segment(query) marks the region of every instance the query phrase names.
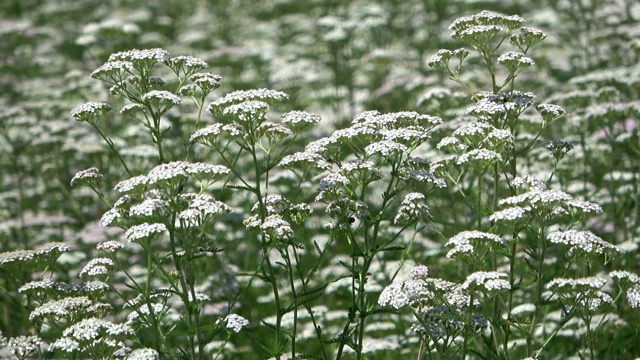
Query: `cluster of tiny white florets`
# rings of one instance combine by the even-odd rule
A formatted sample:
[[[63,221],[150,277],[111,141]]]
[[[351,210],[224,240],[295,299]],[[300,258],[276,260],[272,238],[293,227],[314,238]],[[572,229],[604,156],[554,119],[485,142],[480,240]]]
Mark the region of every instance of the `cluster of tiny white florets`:
[[[395,281],[383,289],[378,300],[378,305],[385,307],[389,306],[398,309],[411,304],[411,302],[424,297],[429,298],[433,295],[429,290],[424,282],[419,280],[412,280],[408,281]]]
[[[421,193],[414,192],[407,194],[401,203],[400,207],[394,221],[397,224],[405,226],[417,221],[429,221],[432,217],[429,208],[424,202],[425,196]]]
[[[367,184],[373,181],[378,180],[383,178],[383,174],[376,166],[374,162],[362,159],[357,159],[344,162],[340,168],[339,173],[352,180],[349,181],[361,181]]]
[[[413,280],[417,280],[424,279],[428,277],[428,267],[423,265],[416,265],[411,271],[411,277]]]
[[[319,154],[312,152],[303,151],[301,152],[297,152],[290,155],[285,156],[278,165],[284,167],[288,169],[293,169],[297,167],[302,167],[303,169],[310,168],[314,168],[320,171],[326,170],[330,170],[332,166],[326,159]]]
[[[166,225],[159,223],[143,223],[141,224],[135,225],[130,228],[125,232],[125,236],[129,242],[138,242],[155,237],[167,231]]]
[[[206,94],[219,87],[220,87],[222,78],[220,75],[215,74],[208,72],[210,73],[198,73],[191,75],[190,79]]]
[[[52,318],[60,320],[66,319],[80,315],[86,314],[91,312],[92,302],[88,297],[84,296],[78,297],[68,297],[58,300],[52,300],[37,307],[29,314],[29,321],[38,322],[46,318]]]
[[[516,52],[508,52],[498,57],[498,62],[508,68],[512,73],[523,68],[535,65],[535,62],[530,58],[526,56],[522,53]]]
[[[275,214],[282,214],[288,210],[291,206],[291,202],[279,194],[270,194],[262,198],[262,203],[266,212],[266,214],[270,215]],[[252,213],[260,209],[260,202],[256,202],[251,209]]]
[[[43,245],[33,250],[18,250],[0,253],[0,266],[14,265],[19,266],[25,265],[25,263],[29,263],[43,261],[54,261],[58,256],[64,252],[67,252],[71,250],[70,246],[64,243],[56,242],[52,242]]]
[[[506,242],[499,236],[494,234],[473,230],[475,231],[463,231],[452,237],[445,243],[445,247],[452,246],[454,247],[445,255],[450,258],[457,254],[471,254],[475,251],[472,242],[487,242],[491,244],[495,243],[502,246],[506,246]]]
[[[97,168],[93,167],[88,169],[77,172],[74,176],[70,182],[71,186],[83,185],[88,186],[94,186],[103,176]]]
[[[260,225],[260,229],[266,234],[274,238],[279,239],[291,238],[293,235],[293,231],[290,224],[283,218],[279,215],[275,214],[274,215],[270,215],[265,218],[263,223]]]
[[[182,55],[178,56],[164,60],[164,64],[168,66],[176,75],[181,76],[181,75],[187,77],[194,73],[204,69],[208,67],[208,64],[204,61],[200,59],[196,58],[192,56],[186,56]]]
[[[287,137],[294,135],[293,131],[283,125],[271,122],[264,122],[258,126],[255,130],[255,134],[256,138],[260,138],[266,136],[269,140],[273,142],[277,141],[281,141]]]
[[[623,251],[616,246],[607,242],[591,232],[587,231],[568,230],[566,231],[556,231],[549,234],[547,238],[550,242],[554,243],[567,245],[570,247],[569,252],[578,252],[590,254],[600,254],[604,253],[615,254],[621,254]]]
[[[469,289],[472,287],[483,287],[486,291],[503,290],[509,290],[511,287],[510,282],[504,279],[508,277],[507,273],[497,272],[487,272],[479,271],[469,275],[465,281],[462,285],[462,289]]]
[[[81,271],[79,275],[81,277],[85,277],[89,276],[90,277],[97,276],[108,275],[110,270],[114,267],[115,263],[111,259],[107,258],[95,258],[90,260]]]
[[[20,359],[25,359],[31,354],[39,349],[42,343],[42,339],[35,335],[31,336],[26,336],[22,335],[22,336],[13,337],[8,340],[6,345],[10,353],[16,356]]]
[[[343,175],[335,173],[332,173],[322,178],[319,185],[318,190],[322,192],[335,190],[342,186],[348,186],[350,182],[348,178]]]
[[[134,49],[116,53],[110,55],[108,62],[121,61],[128,61],[134,64],[140,62],[144,62],[149,61],[153,63],[163,62],[168,55],[167,51],[160,48],[153,48],[149,49]]]
[[[212,197],[206,194],[186,194],[181,197],[188,200],[188,207],[178,214],[178,218],[186,221],[191,224],[203,224],[203,223],[228,213],[232,210],[230,207],[222,202],[216,200]]]
[[[89,102],[81,105],[75,108],[71,111],[71,115],[75,118],[76,121],[86,121],[90,123],[93,123],[97,117],[111,110],[111,106],[109,104],[102,102]]]
[[[181,103],[181,98],[168,91],[164,90],[152,90],[142,96],[142,100],[146,102],[153,102],[159,104],[163,104],[170,103],[174,105],[177,105]]]
[[[248,320],[241,316],[236,314],[230,314],[224,318],[217,321],[218,324],[223,323],[225,324],[227,328],[237,333],[241,331],[245,327],[249,324]]]
[[[321,116],[302,111],[292,111],[283,114],[281,118],[282,122],[288,125],[295,133],[306,127],[312,125],[319,123],[321,120]]]
[[[159,360],[159,353],[155,350],[147,348],[143,348],[145,349],[137,349],[133,351],[128,355],[126,359],[129,360]]]
[[[502,156],[498,153],[494,151],[482,148],[480,149],[475,149],[461,155],[457,157],[456,164],[459,165],[465,164],[467,163],[476,164],[483,167],[494,162],[498,161],[502,161]]]

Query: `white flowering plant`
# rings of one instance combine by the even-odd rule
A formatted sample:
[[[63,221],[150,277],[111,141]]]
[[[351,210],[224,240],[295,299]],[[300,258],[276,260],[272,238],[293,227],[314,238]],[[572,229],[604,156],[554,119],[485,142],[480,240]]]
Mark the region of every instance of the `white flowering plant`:
[[[0,3],[0,129],[0,358],[37,359],[453,359],[638,358],[640,283],[637,270],[640,229],[639,119],[638,6],[632,1],[562,1],[538,4],[515,1],[484,3],[436,0],[320,2],[293,0],[248,4],[230,1],[167,0],[157,3],[31,0]]]

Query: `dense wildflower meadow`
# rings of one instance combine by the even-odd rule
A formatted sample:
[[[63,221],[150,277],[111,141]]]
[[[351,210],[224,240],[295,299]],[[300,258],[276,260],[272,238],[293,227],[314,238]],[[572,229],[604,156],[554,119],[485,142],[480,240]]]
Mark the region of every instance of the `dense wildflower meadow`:
[[[487,1],[409,0],[370,1],[116,0],[3,0],[0,11],[0,359],[640,359],[640,3],[632,0]]]

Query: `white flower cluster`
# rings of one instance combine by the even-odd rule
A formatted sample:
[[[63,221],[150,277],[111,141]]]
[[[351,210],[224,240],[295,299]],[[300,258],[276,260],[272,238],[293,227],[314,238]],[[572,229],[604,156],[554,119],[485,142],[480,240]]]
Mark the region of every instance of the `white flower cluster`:
[[[75,108],[71,111],[71,115],[75,118],[75,120],[80,122],[85,121],[93,123],[97,117],[111,110],[111,106],[109,104],[102,102],[89,102],[81,105]]]
[[[129,210],[129,217],[151,217],[155,215],[163,215],[167,213],[169,206],[168,202],[164,200],[157,198],[151,198],[149,199],[145,199],[142,203],[138,204],[132,205]]]
[[[206,94],[210,93],[211,91],[220,87],[222,78],[220,75],[215,74],[208,72],[210,73],[200,73],[194,74],[189,78]]]
[[[16,356],[20,359],[25,359],[31,354],[38,350],[42,344],[42,340],[37,336],[23,336],[14,337],[9,339],[7,343],[7,347],[10,353]]]
[[[167,51],[160,48],[153,48],[149,49],[134,49],[116,53],[109,56],[108,62],[123,61],[127,61],[135,64],[148,62],[152,63],[163,62],[168,54]]]
[[[212,197],[206,194],[185,194],[180,197],[188,202],[187,208],[178,214],[178,218],[185,221],[193,225],[199,224],[200,225],[206,222],[231,212],[231,208],[222,202],[216,200]]]
[[[471,241],[478,242],[488,240],[489,243],[494,243],[505,247],[508,244],[499,236],[494,234],[473,230],[475,231],[463,231],[452,237],[445,243],[445,247],[451,246],[455,247],[445,255],[450,258],[457,254],[471,254],[475,251]]]
[[[547,124],[551,122],[567,112],[561,107],[557,105],[551,104],[540,104],[536,106],[536,110],[539,112],[543,119]]]
[[[167,229],[165,225],[161,223],[143,223],[141,224],[135,225],[130,228],[125,232],[125,236],[129,242],[140,242],[143,240],[150,239],[156,237],[160,234],[164,233]]]
[[[223,109],[231,105],[249,101],[258,101],[265,102],[270,105],[273,105],[284,100],[288,100],[288,95],[283,92],[262,88],[264,89],[239,90],[232,92],[215,101],[209,106],[208,111],[212,112],[216,111],[216,108]]]
[[[553,243],[568,245],[570,253],[579,252],[589,254],[601,254],[605,253],[612,254],[623,254],[622,250],[616,246],[607,242],[591,232],[587,231],[568,230],[566,231],[555,231],[548,235],[548,240]]]
[[[303,111],[289,111],[291,112],[284,113],[281,118],[283,123],[288,125],[294,132],[298,132],[308,126],[316,124],[320,122],[321,118],[319,115],[313,114]]]
[[[255,136],[258,138],[265,136],[271,141],[280,141],[294,134],[292,130],[282,125],[276,123],[270,122],[264,122],[258,126],[255,130]]]
[[[206,62],[200,59],[190,56],[183,56],[181,55],[164,60],[164,64],[168,66],[178,77],[182,73],[183,76],[188,76],[196,72],[204,69],[209,66]]]
[[[0,267],[9,265],[20,266],[26,265],[22,263],[29,263],[43,261],[54,261],[61,253],[70,251],[71,249],[68,244],[57,242],[52,242],[43,245],[33,250],[18,250],[0,253]]]
[[[291,238],[293,235],[293,231],[289,223],[279,215],[275,214],[274,215],[270,215],[265,218],[263,223],[260,225],[260,229],[265,233],[274,238],[279,239]]]
[[[282,214],[288,210],[291,206],[291,202],[279,194],[270,194],[262,198],[262,203],[268,215],[277,214]],[[256,202],[251,209],[252,212],[258,211],[260,206],[260,202]]]
[[[394,219],[394,223],[401,225],[406,226],[418,221],[429,221],[432,217],[428,206],[424,203],[425,197],[422,193],[413,192],[406,195],[401,204],[398,213]]]
[[[514,72],[519,69],[524,68],[535,65],[534,60],[524,55],[523,53],[510,51],[498,57],[497,62],[505,66],[512,72]]]
[[[348,186],[350,182],[348,178],[343,175],[336,173],[328,174],[328,175],[321,179],[318,189],[320,192],[335,190],[342,186]]]
[[[605,277],[597,276],[595,277],[589,277],[574,279],[561,278],[557,278],[552,280],[546,285],[547,289],[561,291],[573,290],[586,291],[599,290],[606,284],[607,280]]]
[[[128,61],[111,61],[104,64],[97,69],[92,72],[91,76],[92,78],[100,80],[114,84],[118,84],[122,83],[123,79],[126,74],[131,74],[133,68],[133,64]]]
[[[395,281],[383,289],[378,300],[378,305],[385,307],[389,306],[398,309],[411,304],[411,302],[415,301],[421,298],[431,298],[433,295],[423,281],[409,280],[411,281]]]
[[[116,265],[111,259],[107,258],[96,258],[89,261],[81,271],[79,275],[80,277],[84,277],[89,276],[89,277],[98,276],[108,275],[110,270]]]
[[[216,123],[197,130],[197,131],[192,134],[189,140],[192,142],[198,142],[206,145],[213,146],[215,142],[215,138],[220,134],[223,126],[224,125],[220,123]]]
[[[313,152],[303,151],[301,152],[297,152],[293,154],[285,156],[280,162],[277,166],[282,166],[288,169],[292,169],[298,166],[302,167],[303,169],[310,168],[314,168],[320,171],[329,170],[332,168],[332,165],[323,157],[319,154]]]
[[[428,277],[428,267],[423,265],[418,265],[411,269],[411,277],[413,280],[417,280],[424,279]]]
[[[269,110],[270,106],[267,102],[256,100],[251,100],[228,106],[222,112],[223,116],[233,118],[241,123],[250,124],[259,124],[264,120],[266,112]]]
[[[177,105],[181,103],[181,99],[176,95],[168,91],[164,90],[152,90],[142,96],[142,100],[146,102],[151,102],[155,103],[160,104],[170,103],[174,105]]]
[[[249,321],[243,317],[239,315],[234,314],[230,314],[225,317],[225,318],[218,321],[218,323],[222,323],[221,322],[225,324],[227,328],[237,333],[239,332],[245,327],[249,324]]]
[[[526,27],[522,27],[519,29],[519,33],[510,35],[510,43],[516,46],[521,50],[525,52],[532,46],[537,43],[545,39],[547,35],[541,30],[536,28]]]
[[[568,194],[560,190],[548,190],[545,183],[531,176],[516,177],[512,182],[513,187],[529,190],[526,192],[503,199],[498,202],[498,206],[511,206],[495,213],[488,218],[493,222],[502,222],[515,224],[526,215],[535,215],[547,220],[567,215],[578,217],[591,214],[596,214],[602,212],[601,206],[593,203],[574,199]]]
[[[383,174],[376,166],[374,162],[362,159],[357,159],[344,162],[341,167],[339,173],[350,179],[350,181],[361,181],[365,184],[378,180],[383,178]]]
[[[93,167],[88,169],[77,172],[71,180],[70,183],[71,186],[83,185],[88,186],[94,186],[103,176],[97,168]]]
[[[454,34],[474,26],[483,25],[495,25],[504,26],[510,29],[514,29],[519,26],[524,22],[524,19],[517,15],[505,15],[503,14],[485,10],[475,15],[457,18],[449,27],[449,29],[454,31]]]
[[[366,154],[370,156],[376,155],[380,155],[384,157],[390,157],[393,153],[393,155],[406,153],[408,151],[408,147],[404,145],[394,141],[390,140],[384,140],[367,145],[364,150]]]
[[[498,161],[502,161],[502,156],[498,153],[494,151],[482,148],[480,149],[475,149],[461,155],[457,157],[456,164],[460,165],[468,163],[476,164],[483,167],[494,162]]]
[[[111,322],[96,318],[87,318],[89,319],[84,319],[77,323],[72,325],[63,331],[63,336],[77,342],[84,344],[89,344],[94,341],[109,336],[118,337],[135,335],[134,330],[125,324],[115,324]]]
[[[33,322],[39,322],[46,318],[51,318],[49,317],[64,319],[81,315],[87,314],[93,304],[89,298],[85,296],[78,297],[68,297],[58,300],[52,300],[37,307],[30,313],[29,320]]]
[[[145,349],[137,349],[131,352],[126,358],[126,360],[159,360],[160,358],[158,352],[155,350],[147,348],[143,348]]]
[[[462,288],[467,289],[474,286],[482,287],[488,291],[501,290],[509,290],[511,287],[509,281],[505,280],[508,276],[506,273],[498,272],[488,272],[478,271],[470,274],[462,285]]]

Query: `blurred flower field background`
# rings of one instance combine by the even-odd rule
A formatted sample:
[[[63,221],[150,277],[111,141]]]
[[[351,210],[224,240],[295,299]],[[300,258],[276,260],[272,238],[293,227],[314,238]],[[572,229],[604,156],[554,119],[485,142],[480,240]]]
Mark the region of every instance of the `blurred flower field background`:
[[[640,3],[631,0],[497,1],[396,0],[379,1],[285,0],[265,1],[219,0],[84,1],[3,0],[0,11],[0,359],[256,359],[260,358],[359,359],[634,359],[640,357],[640,153]]]

